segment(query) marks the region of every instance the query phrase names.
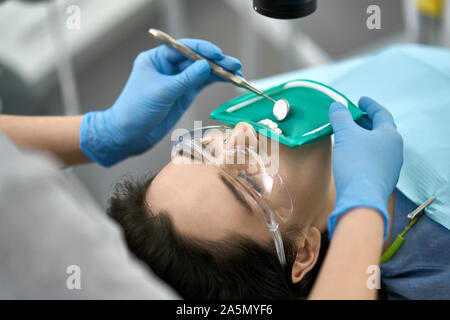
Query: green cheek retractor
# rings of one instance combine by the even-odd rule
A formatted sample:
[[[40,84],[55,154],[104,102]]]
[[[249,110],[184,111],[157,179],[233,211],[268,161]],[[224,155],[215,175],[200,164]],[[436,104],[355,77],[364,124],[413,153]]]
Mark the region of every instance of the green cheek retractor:
[[[273,110],[274,106],[272,102],[251,92],[245,94],[223,104],[217,109],[210,113],[210,117],[216,120],[233,125],[243,121],[252,125],[258,133],[262,128],[261,133],[290,147],[294,147],[319,140],[333,133],[328,114],[330,104],[335,101],[341,102],[348,108],[354,120],[359,119],[364,113],[341,93],[321,83],[314,81],[301,79],[287,82],[265,90],[264,93],[276,100],[285,99],[289,102],[289,112],[283,121],[278,120]],[[279,125],[275,128],[271,128],[274,124]]]

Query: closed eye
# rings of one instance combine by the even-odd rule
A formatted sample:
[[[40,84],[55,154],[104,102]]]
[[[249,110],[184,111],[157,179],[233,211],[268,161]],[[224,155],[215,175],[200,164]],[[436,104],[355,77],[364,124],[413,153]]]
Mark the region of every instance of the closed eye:
[[[248,213],[253,213],[253,211],[250,205],[241,191],[237,189],[235,185],[229,181],[229,179],[219,172],[219,176],[225,185],[231,192],[240,203],[247,209]]]
[[[250,186],[260,194],[261,194],[262,189],[261,188],[255,181],[250,178],[246,176],[241,173],[239,173],[239,177],[243,178]]]

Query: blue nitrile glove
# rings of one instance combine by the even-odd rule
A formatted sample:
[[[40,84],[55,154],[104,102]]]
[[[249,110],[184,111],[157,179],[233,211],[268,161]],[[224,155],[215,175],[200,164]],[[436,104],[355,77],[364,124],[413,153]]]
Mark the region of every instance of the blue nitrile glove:
[[[80,131],[80,148],[88,158],[104,166],[110,166],[130,156],[142,153],[153,146],[172,128],[189,106],[199,91],[204,87],[214,81],[222,79],[212,74],[209,64],[204,60],[194,62],[188,59],[173,49],[164,45],[139,54],[134,63],[131,74],[121,94],[112,107],[104,111],[90,112],[83,116]],[[220,48],[204,40],[185,39],[180,41],[201,55],[229,70],[240,74],[241,63],[235,58],[223,55]]]
[[[336,102],[331,104],[329,112],[330,121],[334,131],[334,142],[332,159],[333,171],[337,193],[335,207],[328,221],[328,230],[330,240],[340,216],[352,209],[358,207],[367,207],[375,209],[381,213],[385,222],[384,240],[387,239],[389,228],[389,216],[387,208],[388,199],[397,184],[403,160],[403,139],[397,130],[392,116],[386,109],[370,98],[364,97],[359,100],[359,108],[367,113],[358,123],[354,122],[348,109],[341,104]]]

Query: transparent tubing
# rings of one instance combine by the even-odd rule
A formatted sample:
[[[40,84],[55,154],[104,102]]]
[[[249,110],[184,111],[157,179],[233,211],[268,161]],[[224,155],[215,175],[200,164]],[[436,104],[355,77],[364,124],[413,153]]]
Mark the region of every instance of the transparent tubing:
[[[265,203],[264,202],[263,209],[268,229],[272,234],[278,258],[283,268],[287,265],[286,258],[283,241],[282,240],[281,234],[279,230],[279,224],[275,222],[275,216],[270,207]]]
[[[279,230],[277,225],[275,229],[276,230],[273,230],[269,228],[272,234],[274,241],[277,254],[282,267],[286,267],[287,261],[286,263],[286,258],[285,254],[284,247],[280,231]]]

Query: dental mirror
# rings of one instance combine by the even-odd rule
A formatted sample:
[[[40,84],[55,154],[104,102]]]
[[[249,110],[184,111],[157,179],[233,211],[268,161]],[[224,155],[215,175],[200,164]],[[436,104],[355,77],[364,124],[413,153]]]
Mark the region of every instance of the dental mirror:
[[[273,114],[278,121],[283,121],[287,116],[289,112],[289,108],[290,109],[288,101],[285,99],[280,99],[276,101],[273,108]]]

